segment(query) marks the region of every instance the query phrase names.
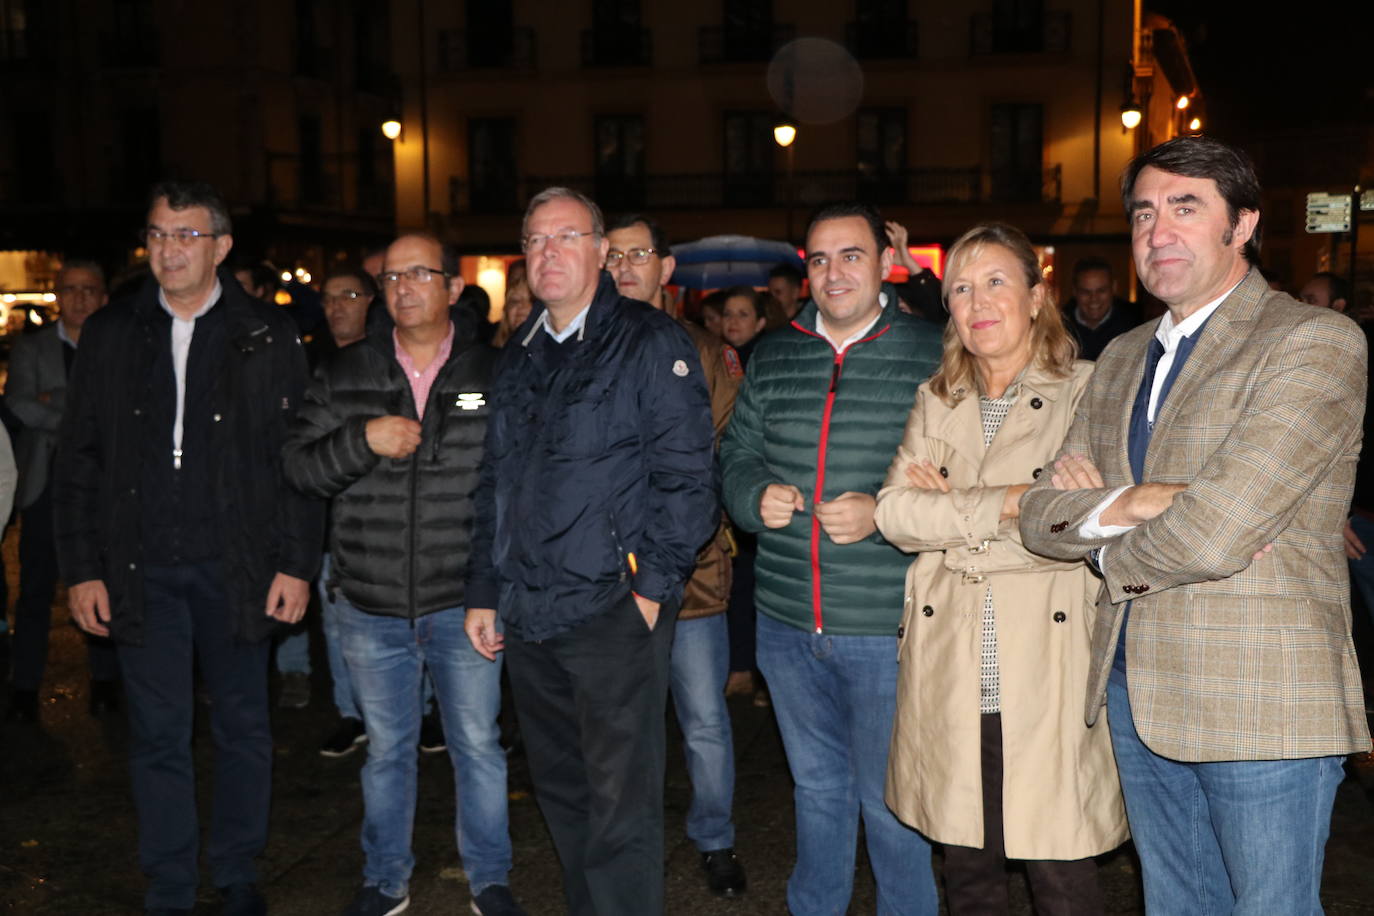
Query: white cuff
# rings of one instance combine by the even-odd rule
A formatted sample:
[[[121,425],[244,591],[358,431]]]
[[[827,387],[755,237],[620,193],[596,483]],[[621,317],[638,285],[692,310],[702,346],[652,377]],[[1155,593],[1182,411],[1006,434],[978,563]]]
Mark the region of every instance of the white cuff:
[[[1089,516],[1080,526],[1078,530],[1078,537],[1085,539],[1098,539],[1115,537],[1133,529],[1136,526],[1102,525],[1101,520],[1102,513],[1123,493],[1131,487],[1123,486],[1115,489],[1098,504]]]

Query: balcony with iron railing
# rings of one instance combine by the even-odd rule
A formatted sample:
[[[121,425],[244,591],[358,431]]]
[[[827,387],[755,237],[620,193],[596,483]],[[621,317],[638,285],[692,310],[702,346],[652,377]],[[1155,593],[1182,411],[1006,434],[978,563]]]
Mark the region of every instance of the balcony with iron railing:
[[[975,56],[1006,54],[1061,53],[1070,51],[1071,35],[1071,13],[1067,11],[1047,11],[1035,21],[1025,24],[1007,23],[986,12],[973,13],[970,18],[971,46],[970,54]]]
[[[753,29],[718,26],[703,26],[699,28],[699,59],[702,64],[737,63],[756,63],[769,61],[778,49],[795,37],[796,29],[794,24],[775,24]]]
[[[649,29],[636,27],[625,27],[607,28],[584,29],[581,34],[581,52],[582,66],[589,68],[612,67],[646,67],[652,65],[652,35]]]
[[[851,22],[846,24],[846,44],[851,53],[857,58],[863,60],[875,60],[890,59],[911,60],[918,56],[918,34],[917,23],[913,20],[897,20],[890,22]]]
[[[525,176],[496,187],[475,188],[458,177],[450,182],[450,211],[456,213],[517,212],[525,200],[544,187],[558,185],[576,189],[594,198],[605,209],[613,211],[642,209],[650,211],[785,207],[790,204],[807,207],[828,200],[858,199],[881,206],[928,205],[972,205],[1013,202],[1059,204],[1062,192],[1061,166],[1057,164],[1037,173],[992,172],[981,167],[926,168],[866,175],[856,170],[797,171],[790,181],[783,172],[755,174],[698,173],[654,174],[637,178],[585,175]]]

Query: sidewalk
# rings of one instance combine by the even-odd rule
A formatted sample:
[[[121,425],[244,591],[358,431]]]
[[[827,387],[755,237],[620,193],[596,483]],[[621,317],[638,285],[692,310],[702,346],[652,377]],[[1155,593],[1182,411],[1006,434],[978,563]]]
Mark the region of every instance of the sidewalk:
[[[40,729],[0,725],[0,783],[4,789],[0,820],[0,913],[81,915],[141,913],[143,882],[136,865],[134,817],[128,795],[123,721],[98,722],[87,714],[84,652],[77,632],[56,622]],[[271,841],[262,865],[262,887],[276,916],[338,914],[360,883],[361,854],[358,843],[361,814],[358,774],[365,752],[334,761],[319,756],[316,748],[334,724],[323,667],[316,667],[312,705],[306,710],[273,710],[277,744]],[[785,885],[793,857],[791,786],[771,710],[754,708],[746,696],[731,707],[736,729],[738,851],[749,873],[749,891],[741,900],[721,901],[707,894],[695,852],[682,833],[690,791],[676,729],[670,725],[667,818],[668,913],[677,916],[784,914]],[[454,847],[452,774],[447,755],[422,755],[414,846],[417,863],[409,914],[466,914],[469,897]],[[1328,914],[1374,913],[1374,768],[1346,781],[1338,793],[1327,855],[1323,896]],[[526,762],[518,756],[511,761],[510,806],[515,858],[511,887],[532,915],[563,912],[558,864],[532,796]],[[1128,847],[1100,860],[1109,914],[1141,914],[1136,864]],[[851,914],[874,913],[873,881],[861,854]],[[196,752],[202,786],[207,786],[211,757],[207,717],[197,721]],[[1023,878],[1012,875],[1012,913],[1030,913]],[[196,914],[218,913],[216,895],[207,880]],[[208,795],[202,795],[202,812],[208,815]]]

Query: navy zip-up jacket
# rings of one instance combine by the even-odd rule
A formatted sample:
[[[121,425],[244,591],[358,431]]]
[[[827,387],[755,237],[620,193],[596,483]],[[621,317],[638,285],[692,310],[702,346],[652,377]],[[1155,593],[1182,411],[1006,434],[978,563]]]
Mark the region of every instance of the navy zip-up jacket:
[[[583,328],[562,359],[549,360],[554,341],[542,328],[540,304],[506,346],[496,368],[482,470],[476,497],[476,523],[467,590],[468,607],[497,607],[507,633],[528,641],[564,633],[616,604],[630,592],[664,603],[678,600],[701,546],[712,536],[719,521],[718,476],[708,392],[694,343],[672,318],[644,303],[619,296],[610,275],[603,272]]]

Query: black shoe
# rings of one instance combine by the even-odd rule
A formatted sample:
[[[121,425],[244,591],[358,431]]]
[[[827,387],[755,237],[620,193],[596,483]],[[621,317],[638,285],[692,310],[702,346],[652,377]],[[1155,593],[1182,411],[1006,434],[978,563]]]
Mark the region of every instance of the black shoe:
[[[311,696],[311,689],[310,676],[303,672],[284,672],[281,676],[281,683],[277,706],[284,708],[297,709],[308,708]]]
[[[343,912],[343,916],[393,916],[406,910],[409,905],[409,897],[396,898],[383,894],[377,886],[368,886],[360,889],[349,905]]]
[[[715,896],[731,898],[743,895],[747,886],[746,875],[732,848],[726,848],[701,853],[702,867],[706,874],[708,888]]]
[[[36,724],[39,718],[38,707],[38,691],[11,688],[9,704],[6,714],[6,720],[27,724]]]
[[[506,885],[489,885],[472,898],[470,907],[474,916],[527,916],[525,910],[521,908]]]
[[[331,735],[322,745],[319,752],[324,756],[334,758],[346,756],[358,749],[361,745],[367,742],[368,738],[363,724],[359,719],[352,717],[343,717],[335,731]]]
[[[266,901],[253,883],[238,883],[219,889],[224,902],[222,910],[223,916],[266,916],[267,912]]]
[[[99,680],[93,679],[90,683],[89,710],[90,714],[97,717],[118,712],[119,706],[118,683],[113,680]]]
[[[446,743],[440,716],[436,710],[423,717],[420,731],[419,750],[425,753],[438,753],[446,751]]]

